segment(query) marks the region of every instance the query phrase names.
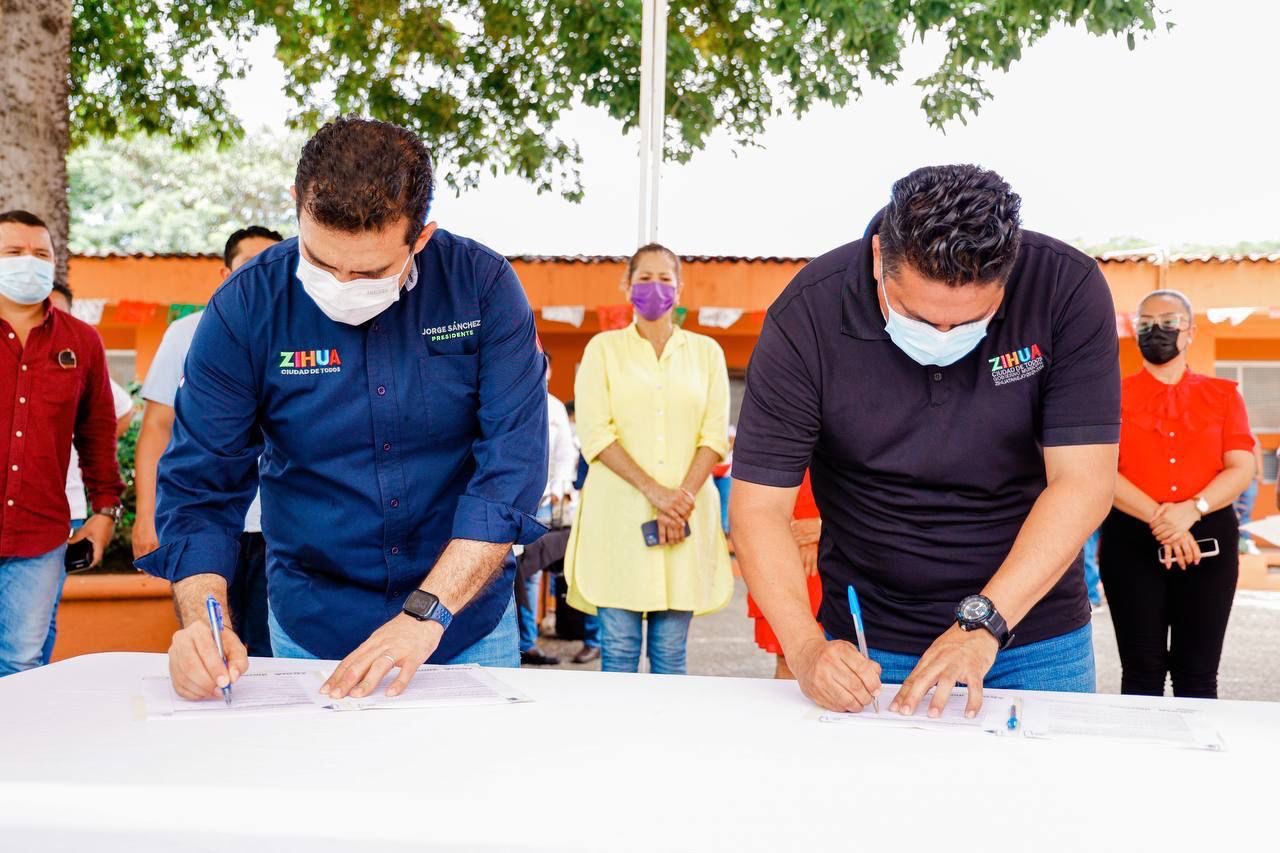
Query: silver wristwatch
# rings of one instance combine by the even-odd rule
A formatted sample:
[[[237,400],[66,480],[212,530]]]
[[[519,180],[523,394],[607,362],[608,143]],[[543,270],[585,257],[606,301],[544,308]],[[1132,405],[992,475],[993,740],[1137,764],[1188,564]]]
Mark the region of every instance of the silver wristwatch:
[[[1201,496],[1197,496],[1194,500],[1194,506],[1200,514],[1202,518],[1210,512],[1210,505],[1206,499]]]
[[[104,507],[97,509],[95,514],[106,516],[112,519],[115,524],[119,524],[123,516],[124,508],[121,504],[108,507]]]

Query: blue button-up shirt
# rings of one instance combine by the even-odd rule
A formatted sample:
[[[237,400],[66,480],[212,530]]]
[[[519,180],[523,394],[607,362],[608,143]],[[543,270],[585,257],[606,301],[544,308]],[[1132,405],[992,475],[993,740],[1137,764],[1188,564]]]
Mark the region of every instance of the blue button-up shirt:
[[[318,657],[341,659],[397,613],[451,539],[530,543],[545,531],[533,518],[547,478],[546,372],[531,310],[515,273],[503,257],[472,241],[438,230],[416,259],[416,280],[389,309],[360,327],[336,323],[321,312],[297,280],[297,240],[281,242],[246,264],[214,294],[197,329],[185,366],[171,444],[160,463],[157,520],[162,547],[136,563],[144,571],[173,581],[208,572],[234,578],[244,514],[260,481],[271,610],[288,635]],[[447,660],[495,628],[512,595],[514,562],[509,554],[502,573],[458,614],[432,659]]]

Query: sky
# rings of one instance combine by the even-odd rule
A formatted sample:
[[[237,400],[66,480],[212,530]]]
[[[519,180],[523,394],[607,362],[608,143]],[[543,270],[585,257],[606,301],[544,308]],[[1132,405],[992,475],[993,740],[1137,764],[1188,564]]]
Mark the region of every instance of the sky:
[[[1280,3],[1263,0],[1162,0],[1174,27],[1128,50],[1123,38],[1096,38],[1080,30],[1059,29],[1028,50],[1008,73],[987,75],[994,96],[968,124],[950,123],[945,133],[928,127],[913,80],[935,69],[939,44],[914,44],[904,55],[905,71],[897,85],[868,84],[861,100],[842,108],[818,108],[799,118],[783,115],[770,121],[756,149],[740,149],[721,136],[684,166],[667,164],[663,170],[659,239],[684,254],[812,256],[861,236],[866,223],[887,198],[892,182],[920,165],[968,161],[999,171],[1022,197],[1025,227],[1084,244],[1131,235],[1164,245],[1280,239],[1280,68]],[[621,125],[597,110],[578,108],[556,130],[581,144],[586,198],[576,205],[513,178],[491,178],[459,197],[442,185],[432,214],[442,227],[479,240],[506,254],[623,254],[636,248],[639,168],[637,132],[623,135]],[[290,105],[282,93],[283,70],[271,55],[272,38],[262,38],[251,47],[252,71],[246,80],[228,84],[229,100],[249,128],[278,128]]]

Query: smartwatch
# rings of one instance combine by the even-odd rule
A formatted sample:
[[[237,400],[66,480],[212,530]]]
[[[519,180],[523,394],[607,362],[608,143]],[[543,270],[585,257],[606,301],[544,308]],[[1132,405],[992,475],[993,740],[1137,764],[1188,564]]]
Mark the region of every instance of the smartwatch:
[[[983,595],[971,595],[964,598],[956,607],[955,619],[963,631],[972,631],[980,628],[987,630],[997,639],[999,650],[1004,651],[1015,637],[1010,631],[1004,618],[999,614],[991,600]]]
[[[442,629],[447,630],[453,619],[453,615],[442,603],[436,595],[421,589],[416,589],[410,593],[403,606],[402,612],[420,621],[434,621],[441,625]]]

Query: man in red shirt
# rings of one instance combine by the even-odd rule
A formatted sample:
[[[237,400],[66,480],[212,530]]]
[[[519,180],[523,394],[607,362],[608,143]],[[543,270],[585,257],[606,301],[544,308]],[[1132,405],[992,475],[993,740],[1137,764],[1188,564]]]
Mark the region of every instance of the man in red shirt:
[[[121,513],[122,484],[116,460],[115,418],[103,346],[95,328],[49,306],[54,272],[52,240],[44,222],[31,213],[16,210],[0,213],[0,457],[4,464],[0,471],[0,677],[47,663],[43,650],[63,573],[71,518],[64,485],[74,436],[94,513],[71,541],[91,541],[94,564],[100,561]]]

